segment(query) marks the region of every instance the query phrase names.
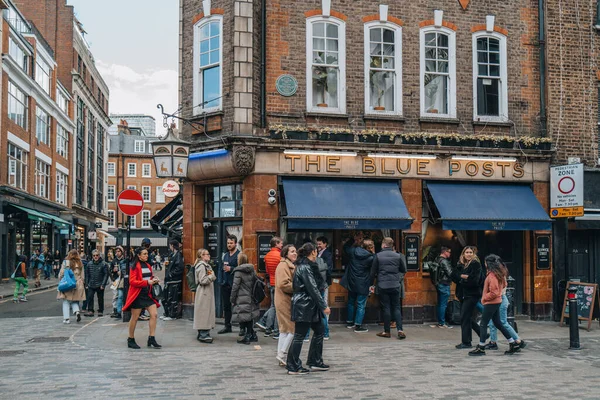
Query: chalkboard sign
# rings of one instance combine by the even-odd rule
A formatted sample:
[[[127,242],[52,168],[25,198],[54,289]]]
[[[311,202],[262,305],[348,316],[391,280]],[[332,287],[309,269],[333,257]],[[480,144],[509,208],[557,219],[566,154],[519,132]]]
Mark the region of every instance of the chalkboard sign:
[[[550,269],[550,238],[547,234],[543,236],[537,236],[537,247],[536,251],[537,255],[537,270],[546,270]]]
[[[404,236],[404,253],[406,257],[407,265],[407,270],[412,271],[418,271],[420,267],[420,235],[411,235]]]
[[[270,242],[273,237],[275,235],[271,233],[265,234],[262,233],[257,235],[257,239],[258,251],[257,250],[258,258],[258,272],[266,272],[266,266],[264,260],[267,253],[271,250]]]
[[[590,330],[596,300],[599,295],[597,291],[597,284],[577,282],[568,282],[566,289],[562,315],[561,317],[560,326],[563,326],[564,318],[569,318],[568,291],[569,287],[573,286],[577,286],[578,319],[588,321],[588,325],[587,330]]]
[[[218,224],[214,224],[207,228],[206,233],[207,241],[206,239],[207,245],[207,249],[209,252],[212,260],[216,260],[219,256],[218,252],[219,234],[219,228]]]

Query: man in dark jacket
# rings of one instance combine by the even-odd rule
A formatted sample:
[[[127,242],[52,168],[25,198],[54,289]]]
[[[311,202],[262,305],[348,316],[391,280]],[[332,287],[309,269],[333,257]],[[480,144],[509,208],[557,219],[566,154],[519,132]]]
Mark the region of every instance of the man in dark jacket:
[[[170,247],[171,253],[169,257],[169,264],[165,272],[164,297],[162,301],[164,309],[164,314],[163,321],[168,321],[182,317],[181,316],[181,309],[180,305],[182,292],[184,268],[184,263],[183,256],[180,250],[180,243],[176,240],[172,240],[170,243]]]
[[[440,255],[436,260],[436,262],[439,266],[436,286],[438,303],[437,306],[437,311],[438,325],[432,325],[432,327],[447,328],[451,328],[445,321],[445,315],[451,291],[451,283],[452,265],[450,259],[452,250],[442,245]]]
[[[111,314],[111,318],[121,318],[124,296],[124,278],[127,273],[127,263],[124,255],[124,251],[121,246],[117,246],[114,251],[115,257],[113,260],[111,275],[111,279],[114,281],[119,280],[119,281],[113,302],[113,314]]]
[[[84,315],[88,317],[94,316],[94,295],[96,295],[98,299],[98,317],[102,317],[104,309],[104,290],[108,281],[109,273],[107,265],[101,257],[99,250],[93,250],[92,255],[92,259],[84,269],[85,271],[85,279],[87,306],[87,311]]]
[[[328,288],[332,283],[333,261],[333,256],[331,251],[328,245],[328,240],[325,236],[321,236],[316,238],[317,245],[318,257],[317,262],[321,259],[327,267],[325,276],[323,277],[325,281],[326,286],[322,293],[324,301],[328,304]],[[324,340],[329,340],[330,334],[328,322],[328,317],[323,319],[325,327]]]
[[[377,279],[377,283],[379,299],[382,310],[384,323],[384,331],[376,335],[380,337],[390,338],[391,321],[392,317],[396,323],[398,340],[407,338],[403,331],[402,324],[402,319],[400,303],[400,295],[401,279],[406,272],[406,261],[404,255],[393,250],[394,242],[392,238],[387,237],[382,240],[382,250],[374,258],[370,276]]]
[[[217,334],[223,334],[232,332],[231,320],[232,316],[232,306],[230,301],[231,295],[231,291],[233,284],[233,271],[238,265],[238,259],[239,251],[237,248],[237,237],[234,235],[228,235],[226,244],[227,246],[227,251],[221,256],[221,265],[218,271],[218,278],[217,282],[221,285],[221,297],[224,314],[225,326]],[[240,336],[245,336],[245,330],[240,328]]]
[[[372,280],[370,272],[373,260],[374,247],[372,241],[363,241],[363,237],[362,233],[357,233],[354,238],[348,240],[344,246],[344,250],[349,259],[345,276],[344,275],[345,286],[348,290],[347,319],[346,324],[349,329],[354,328],[354,332],[361,333],[369,332],[367,328],[362,326],[367,301]],[[371,248],[370,251],[363,247]]]

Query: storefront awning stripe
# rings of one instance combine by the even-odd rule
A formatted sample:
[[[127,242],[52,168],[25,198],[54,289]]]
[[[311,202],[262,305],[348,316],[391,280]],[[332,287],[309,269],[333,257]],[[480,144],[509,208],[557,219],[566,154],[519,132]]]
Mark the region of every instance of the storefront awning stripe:
[[[283,218],[287,219],[289,229],[408,229],[412,221],[400,192],[397,182],[389,181],[344,180],[303,179],[283,178],[283,188],[287,213]]]
[[[11,205],[11,206],[24,212],[27,214],[28,219],[35,221],[50,223],[52,223],[52,217],[48,214],[41,212],[28,208],[12,204]]]
[[[452,230],[551,230],[552,226],[550,218],[535,196],[530,187],[522,185],[471,183],[458,183],[435,182],[426,184],[440,213],[443,229]]]

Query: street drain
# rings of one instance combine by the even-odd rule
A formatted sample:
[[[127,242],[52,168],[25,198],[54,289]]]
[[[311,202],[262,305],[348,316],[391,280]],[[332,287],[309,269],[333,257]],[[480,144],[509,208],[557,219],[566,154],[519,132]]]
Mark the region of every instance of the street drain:
[[[68,338],[70,337],[35,337],[26,341],[28,343],[34,343],[32,342],[39,343],[55,343],[64,342],[70,339]]]
[[[24,351],[22,350],[8,350],[4,351],[0,351],[0,357],[9,357],[19,355],[24,353]]]

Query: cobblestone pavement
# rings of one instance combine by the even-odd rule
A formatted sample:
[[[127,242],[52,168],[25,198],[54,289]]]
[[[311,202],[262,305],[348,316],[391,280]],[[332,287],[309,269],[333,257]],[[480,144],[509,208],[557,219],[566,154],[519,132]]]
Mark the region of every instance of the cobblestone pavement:
[[[156,350],[145,347],[137,351],[126,349],[127,326],[107,317],[83,320],[80,324],[63,325],[61,317],[0,319],[0,397],[8,399],[69,398],[103,399],[110,398],[208,398],[251,399],[275,398],[382,399],[478,399],[482,397],[493,399],[528,399],[557,398],[598,399],[600,391],[600,330],[596,324],[591,332],[581,331],[582,351],[568,351],[568,328],[558,328],[555,323],[520,322],[519,329],[529,345],[520,355],[505,356],[506,343],[501,343],[501,351],[489,351],[485,357],[467,357],[467,351],[454,349],[460,334],[458,329],[448,330],[433,329],[428,326],[406,326],[407,340],[375,338],[378,327],[372,326],[367,334],[356,334],[342,326],[333,326],[330,341],[325,342],[324,358],[331,366],[331,371],[303,376],[287,376],[274,359],[276,343],[273,339],[260,337],[258,346],[245,346],[236,344],[237,334],[216,335],[214,344],[208,345],[196,342],[191,321],[182,320],[158,323],[157,339],[165,348]],[[146,322],[139,322],[136,333],[138,344],[145,344],[147,329]],[[59,342],[43,342],[38,338],[56,338]],[[304,360],[308,349],[306,344],[303,353]]]

